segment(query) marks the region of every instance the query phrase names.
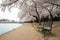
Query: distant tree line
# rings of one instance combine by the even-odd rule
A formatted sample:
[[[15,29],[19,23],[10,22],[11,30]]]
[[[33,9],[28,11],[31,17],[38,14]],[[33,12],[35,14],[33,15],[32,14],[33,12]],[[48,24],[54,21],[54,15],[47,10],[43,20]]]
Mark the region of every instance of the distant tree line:
[[[0,21],[9,21],[11,20],[5,19],[0,19]]]

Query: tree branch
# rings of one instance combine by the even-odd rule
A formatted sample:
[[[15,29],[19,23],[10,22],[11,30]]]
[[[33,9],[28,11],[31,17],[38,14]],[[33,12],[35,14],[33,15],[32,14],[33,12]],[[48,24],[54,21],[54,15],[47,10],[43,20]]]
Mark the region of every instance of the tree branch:
[[[54,5],[59,6],[60,8],[60,5],[55,3],[50,2],[46,2],[51,4]]]
[[[40,16],[37,9],[37,3],[33,0],[32,0],[35,5],[35,10],[37,14],[38,18],[39,25],[40,23],[41,25],[40,20]]]
[[[16,1],[4,4],[1,4],[1,6],[7,6],[12,5],[12,4],[17,2],[18,1],[20,0],[16,0]]]
[[[39,4],[42,8],[46,9],[50,14],[51,20],[53,19],[52,13],[51,13],[53,9],[53,6],[51,10],[49,10],[49,9],[45,7],[40,4]]]

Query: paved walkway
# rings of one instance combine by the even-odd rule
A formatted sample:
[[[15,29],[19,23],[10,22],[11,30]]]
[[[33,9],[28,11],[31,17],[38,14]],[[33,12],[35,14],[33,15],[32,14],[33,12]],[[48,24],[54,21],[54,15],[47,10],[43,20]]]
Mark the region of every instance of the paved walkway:
[[[43,36],[36,31],[34,29],[30,23],[26,24],[28,23],[25,24],[21,27],[14,30],[5,34],[0,37],[0,40],[43,40],[42,36],[43,38]]]

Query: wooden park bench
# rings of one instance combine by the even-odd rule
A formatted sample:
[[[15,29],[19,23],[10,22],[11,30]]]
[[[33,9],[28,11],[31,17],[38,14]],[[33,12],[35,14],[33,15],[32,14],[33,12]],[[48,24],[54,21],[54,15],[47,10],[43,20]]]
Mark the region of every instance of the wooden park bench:
[[[46,22],[42,22],[42,26],[36,27],[45,34],[46,34],[46,32],[51,34],[52,32],[52,27],[53,21],[44,21]],[[44,34],[44,36],[45,36],[45,35]]]
[[[44,33],[45,34],[47,32],[51,33],[52,31],[52,27],[53,21],[47,21],[42,23],[42,28],[41,26],[40,30],[41,28]],[[45,35],[44,34],[44,36],[45,36]]]
[[[45,21],[47,22],[43,22],[42,25],[42,29],[44,30],[45,28],[46,31],[50,31],[51,32],[52,31],[52,27],[53,21]]]

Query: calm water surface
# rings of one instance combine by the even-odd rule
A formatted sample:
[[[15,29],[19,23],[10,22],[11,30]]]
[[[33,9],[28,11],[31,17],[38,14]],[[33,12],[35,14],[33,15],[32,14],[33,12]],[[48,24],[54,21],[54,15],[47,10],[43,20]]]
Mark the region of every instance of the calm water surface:
[[[12,30],[21,26],[23,24],[13,23],[0,23],[0,35],[1,35],[7,32]]]

